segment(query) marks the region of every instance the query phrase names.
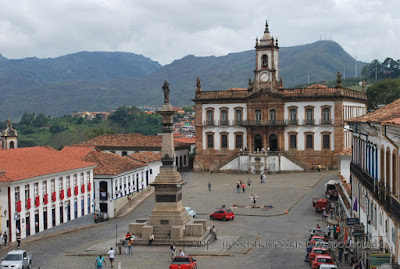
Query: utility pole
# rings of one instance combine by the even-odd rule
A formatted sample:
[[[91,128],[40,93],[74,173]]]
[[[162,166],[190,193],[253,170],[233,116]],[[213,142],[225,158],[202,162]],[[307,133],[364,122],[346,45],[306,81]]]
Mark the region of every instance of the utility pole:
[[[355,58],[355,77],[357,78],[358,77],[357,72],[357,55]]]

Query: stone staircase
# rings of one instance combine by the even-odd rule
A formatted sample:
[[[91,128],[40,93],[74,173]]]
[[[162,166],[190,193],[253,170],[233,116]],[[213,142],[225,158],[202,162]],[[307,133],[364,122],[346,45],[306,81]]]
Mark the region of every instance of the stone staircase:
[[[283,156],[290,160],[292,162],[304,169],[304,171],[309,171],[310,169],[311,168],[307,165],[301,162],[294,157],[287,153],[282,151],[281,153],[280,151],[281,156]]]
[[[233,160],[237,158],[243,154],[244,152],[237,151],[233,153],[233,154],[229,156],[220,163],[217,168],[215,172],[219,172],[221,168]]]
[[[164,240],[170,239],[171,227],[170,225],[155,225],[154,228],[153,232],[155,240],[159,239]]]

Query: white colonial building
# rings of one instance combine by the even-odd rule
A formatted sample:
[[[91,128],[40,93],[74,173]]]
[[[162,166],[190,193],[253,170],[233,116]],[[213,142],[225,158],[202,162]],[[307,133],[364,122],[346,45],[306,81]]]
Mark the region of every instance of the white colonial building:
[[[351,184],[351,216],[358,218],[365,228],[365,240],[374,243],[375,249],[365,250],[368,254],[372,251],[377,250],[381,252],[391,253],[394,262],[399,262],[400,252],[399,245],[400,229],[400,187],[399,170],[400,122],[400,98],[394,102],[383,107],[375,111],[359,117],[350,119],[348,122],[353,133],[353,142],[352,161],[350,167],[350,176],[349,180]]]
[[[222,91],[203,91],[199,82],[195,94],[196,124],[196,157],[193,169],[198,171],[211,170],[234,170],[254,172],[270,170],[271,164],[279,170],[286,170],[294,168],[309,169],[315,168],[319,164],[327,168],[337,168],[337,160],[332,157],[336,154],[351,146],[351,134],[345,130],[345,120],[351,117],[363,115],[366,111],[366,94],[342,87],[340,73],[337,74],[337,84],[334,89],[323,85],[316,84],[307,88],[287,89],[283,88],[283,82],[279,74],[279,52],[278,41],[271,36],[267,24],[263,36],[255,45],[255,62],[254,79],[249,81],[248,88],[233,88]],[[248,161],[244,162],[237,159],[246,155]],[[293,163],[288,166],[282,166],[282,162]],[[265,161],[257,159],[267,157]],[[268,156],[277,156],[272,159]],[[261,156],[254,153],[262,153]]]
[[[0,150],[1,169],[0,174],[1,232],[7,231],[11,242],[16,241],[16,235],[17,227],[21,234],[21,239],[31,235],[83,216],[92,213],[93,185],[93,170],[97,164],[73,159],[50,147],[31,147],[29,148],[21,148]]]

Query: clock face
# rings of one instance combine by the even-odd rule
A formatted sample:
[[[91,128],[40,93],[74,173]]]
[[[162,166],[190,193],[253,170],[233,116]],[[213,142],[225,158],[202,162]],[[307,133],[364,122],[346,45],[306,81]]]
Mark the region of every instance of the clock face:
[[[265,72],[264,72],[260,74],[260,81],[265,82],[269,81],[270,76],[269,73]]]

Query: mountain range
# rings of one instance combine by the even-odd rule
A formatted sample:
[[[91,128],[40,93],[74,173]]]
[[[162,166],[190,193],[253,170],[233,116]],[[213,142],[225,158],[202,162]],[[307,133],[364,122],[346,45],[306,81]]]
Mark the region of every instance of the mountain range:
[[[60,116],[77,111],[106,111],[114,109],[122,105],[133,106],[161,106],[163,96],[161,88],[165,79],[170,83],[171,95],[170,101],[174,105],[186,105],[191,103],[194,96],[196,85],[196,78],[200,77],[203,90],[223,90],[233,87],[247,87],[249,78],[253,79],[255,53],[253,49],[217,57],[213,56],[201,57],[190,55],[164,66],[146,57],[132,53],[120,52],[81,52],[54,58],[40,59],[33,57],[21,59],[8,59],[0,55],[0,119],[5,119],[9,113],[12,119],[19,119],[24,112],[34,112],[54,116]],[[306,83],[309,77],[310,81],[316,82],[335,79],[337,71],[346,72],[345,77],[355,77],[355,60],[338,43],[331,41],[320,41],[310,44],[279,48],[280,74],[283,78],[284,86],[287,88]],[[357,61],[357,67],[359,72],[366,63]]]

